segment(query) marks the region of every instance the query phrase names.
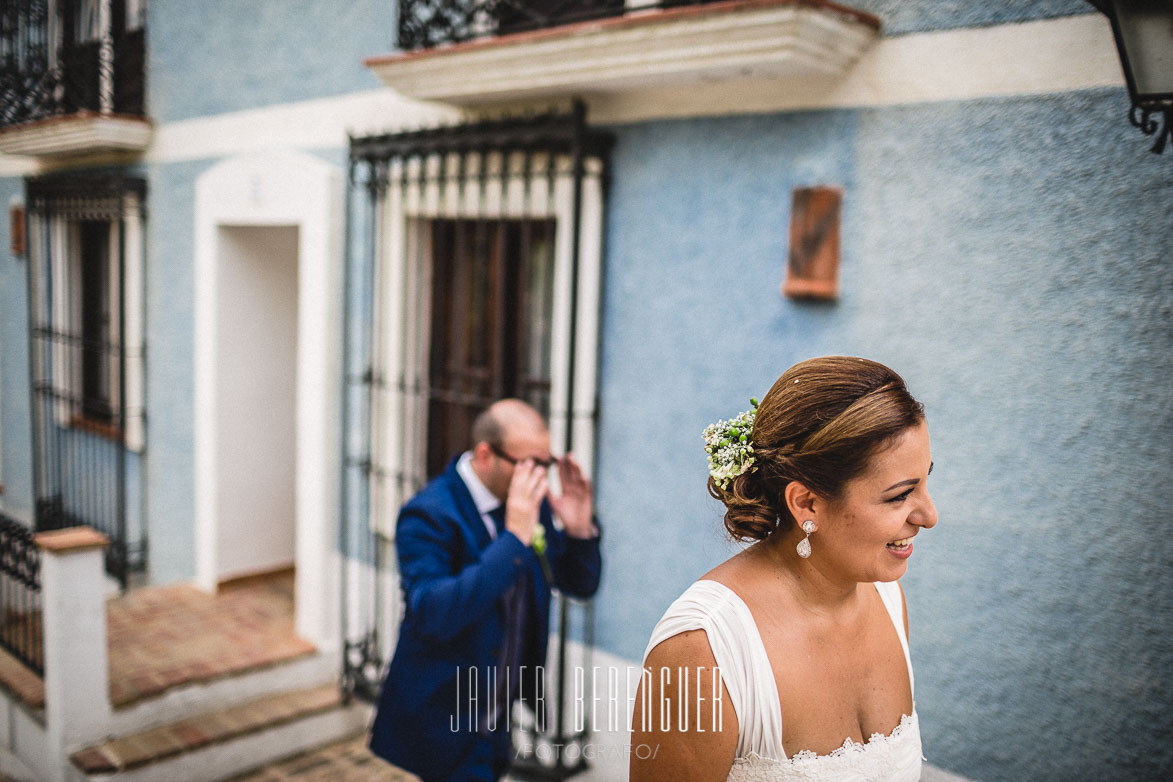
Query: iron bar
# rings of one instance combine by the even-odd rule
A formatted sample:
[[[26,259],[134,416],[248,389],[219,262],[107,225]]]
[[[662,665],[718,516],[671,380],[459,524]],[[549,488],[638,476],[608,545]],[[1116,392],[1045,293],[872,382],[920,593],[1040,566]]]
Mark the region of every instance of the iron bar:
[[[348,164],[344,200],[343,244],[346,261],[343,265],[343,293],[342,314],[343,322],[342,367],[342,401],[340,415],[340,460],[339,531],[338,550],[345,552],[350,550],[350,523],[352,516],[348,511],[350,499],[350,475],[354,465],[349,452],[349,428],[351,407],[348,403],[349,390],[354,378],[350,366],[351,345],[348,337],[350,328],[351,308],[351,287],[352,273],[350,265],[353,218],[352,211],[356,161],[352,159]],[[355,690],[355,682],[350,661],[349,575],[349,564],[344,562],[341,569],[341,622],[344,647],[342,659],[341,686],[344,698],[348,700]]]
[[[40,676],[44,674],[42,614],[41,609],[41,554],[33,539],[33,532],[24,525],[0,513],[0,608],[3,612],[3,621],[0,625],[0,646]]]

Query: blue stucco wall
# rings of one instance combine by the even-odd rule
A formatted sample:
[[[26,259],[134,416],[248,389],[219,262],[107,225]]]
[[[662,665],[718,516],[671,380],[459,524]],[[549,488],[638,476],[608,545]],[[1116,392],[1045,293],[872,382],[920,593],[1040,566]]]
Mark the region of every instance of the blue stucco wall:
[[[31,519],[33,504],[31,449],[30,403],[28,364],[27,278],[28,263],[26,258],[13,256],[10,251],[10,226],[7,217],[9,205],[14,198],[23,199],[23,180],[16,178],[0,178],[0,205],[5,213],[0,223],[0,343],[3,363],[0,367],[0,480],[6,488],[0,498],[0,508],[22,519]]]
[[[377,88],[380,82],[361,64],[364,57],[392,51],[395,38],[395,3],[390,0],[350,0],[341,4],[310,0],[206,0],[200,3],[158,2],[149,4],[149,44],[148,113],[157,121],[169,121]]]
[[[152,582],[163,583],[195,577],[193,421],[194,409],[194,179],[211,164],[205,161],[151,166],[149,173],[149,212],[147,228],[146,307],[147,376],[146,389],[148,456],[146,474],[148,540],[150,544],[149,570]]]
[[[1168,160],[1148,153],[1148,142],[1127,123],[1122,89],[1056,96],[763,117],[651,123],[619,128],[608,214],[598,487],[600,513],[609,521],[598,635],[603,648],[639,660],[655,619],[686,585],[738,549],[722,538],[719,505],[707,497],[700,431],[710,421],[737,413],[795,360],[827,353],[863,354],[897,367],[927,406],[937,468],[931,482],[942,523],[920,540],[907,577],[919,709],[929,762],[980,780],[1159,779],[1173,768],[1166,710],[1173,697],[1173,544],[1165,524],[1173,437],[1173,238],[1168,230],[1173,189]],[[791,187],[835,183],[845,188],[840,302],[803,305],[780,298]]]
[[[971,0],[849,0],[845,5],[872,13],[882,19],[884,34],[892,35],[941,29],[950,29],[1012,23],[1095,12],[1095,8],[1083,0],[1019,0],[1015,2],[975,2]]]

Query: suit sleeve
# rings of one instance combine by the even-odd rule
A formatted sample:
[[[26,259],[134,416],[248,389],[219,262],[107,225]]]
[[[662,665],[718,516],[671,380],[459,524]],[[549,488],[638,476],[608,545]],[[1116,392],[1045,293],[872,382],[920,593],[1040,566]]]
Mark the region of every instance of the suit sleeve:
[[[562,591],[575,597],[588,598],[594,595],[599,585],[601,571],[600,534],[592,538],[582,539],[572,537],[562,532],[557,532],[559,543],[557,550],[551,551],[551,565],[557,587]]]
[[[506,531],[484,549],[478,561],[459,567],[463,543],[458,523],[453,520],[434,516],[421,509],[408,506],[401,512],[397,528],[396,545],[407,612],[421,635],[442,641],[452,639],[485,613],[495,609],[496,601],[522,573],[526,550],[520,539]]]

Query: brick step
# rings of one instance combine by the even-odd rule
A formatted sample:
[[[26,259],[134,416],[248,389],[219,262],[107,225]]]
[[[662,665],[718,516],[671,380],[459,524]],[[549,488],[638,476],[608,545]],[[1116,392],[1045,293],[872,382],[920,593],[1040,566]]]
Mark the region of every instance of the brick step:
[[[336,682],[319,686],[256,698],[236,705],[183,718],[178,721],[98,743],[73,753],[74,780],[133,782],[166,779],[170,782],[209,782],[230,777],[275,760],[362,732],[370,708],[357,704],[344,705]]]
[[[367,747],[367,734],[358,736],[284,759],[232,778],[229,782],[329,782],[420,782],[419,778],[374,756]]]
[[[81,741],[92,743],[109,736],[127,736],[140,733],[157,726],[179,722],[193,715],[221,710],[265,697],[311,688],[336,676],[339,665],[336,659],[316,654],[296,658],[267,667],[188,681],[159,694],[113,710],[102,734],[80,737]]]

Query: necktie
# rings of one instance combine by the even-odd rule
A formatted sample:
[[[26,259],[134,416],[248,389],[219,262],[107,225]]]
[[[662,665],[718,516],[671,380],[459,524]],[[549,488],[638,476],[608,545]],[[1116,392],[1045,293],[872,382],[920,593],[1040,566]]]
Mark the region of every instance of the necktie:
[[[505,529],[505,507],[503,503],[496,508],[488,513],[493,522],[499,537]]]

